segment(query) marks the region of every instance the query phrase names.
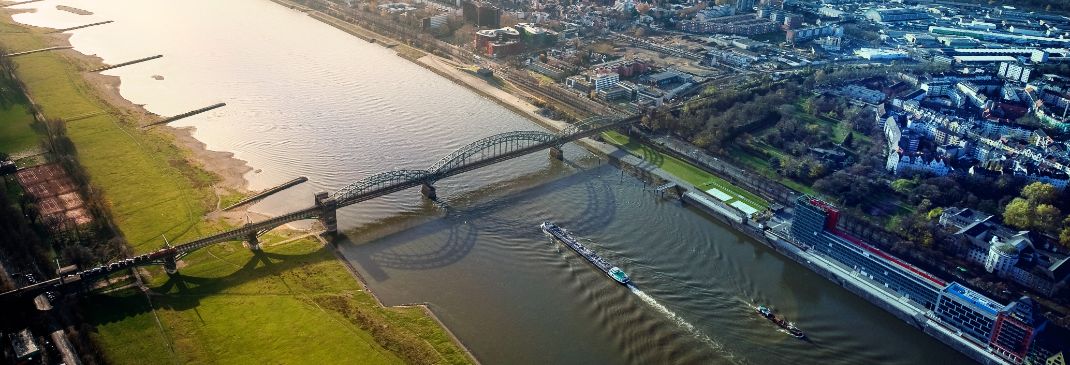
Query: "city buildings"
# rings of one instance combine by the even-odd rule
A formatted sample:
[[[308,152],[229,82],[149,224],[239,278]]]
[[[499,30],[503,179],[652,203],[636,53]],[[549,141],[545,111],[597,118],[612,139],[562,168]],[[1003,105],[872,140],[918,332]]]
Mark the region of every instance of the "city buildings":
[[[690,20],[683,20],[678,23],[677,28],[682,31],[694,33],[707,34],[714,33],[744,35],[754,35],[770,33],[780,30],[780,24],[766,19],[757,18],[748,14],[744,15],[739,15],[701,20],[692,19]]]
[[[795,43],[804,42],[818,37],[829,36],[842,37],[844,28],[842,26],[835,24],[830,24],[828,25],[802,28],[798,29],[791,29],[786,31],[786,39],[788,42]]]
[[[1065,255],[1060,255],[1037,246],[1034,242],[1037,236],[1030,232],[1013,230],[999,223],[993,216],[982,214],[974,210],[952,207],[944,210],[939,219],[941,225],[955,231],[951,236],[952,245],[958,248],[959,253],[971,262],[983,267],[988,272],[1012,281],[1044,295],[1051,295],[1066,286],[1070,271],[1070,266]]]
[[[866,12],[865,17],[871,21],[884,23],[922,20],[929,19],[929,15],[925,12],[917,9],[894,8],[892,9],[873,9]]]
[[[1026,296],[1006,306],[957,282],[947,282],[851,236],[838,228],[839,211],[829,204],[815,198],[803,196],[797,198],[790,233],[796,241],[852,270],[859,276],[877,283],[890,292],[924,311],[925,316],[978,346],[1012,364],[1022,364],[1027,358],[1057,358],[1066,344],[1054,346],[1049,342],[1063,338],[1058,329],[1047,334],[1048,321],[1039,315],[1035,303]],[[942,220],[954,224],[964,224],[978,220],[973,212],[961,211]]]
[[[597,71],[590,77],[590,81],[593,86],[593,91],[598,92],[616,86],[620,80],[618,74],[614,72]]]
[[[475,33],[474,45],[475,49],[488,56],[493,57],[502,57],[519,53],[523,49],[520,40],[520,32],[514,28],[510,27],[505,28],[481,30]]]
[[[1065,46],[1070,45],[1070,39],[1042,37],[1019,34],[1003,33],[937,26],[929,26],[929,33],[936,35],[950,35],[967,37],[985,41],[1015,44],[1035,44],[1053,46]]]
[[[848,267],[857,271],[860,275],[883,284],[890,290],[928,309],[936,308],[940,290],[948,284],[930,274],[861,241],[838,229],[839,211],[829,204],[815,198],[801,196],[796,202],[791,230],[792,236],[800,242]]]

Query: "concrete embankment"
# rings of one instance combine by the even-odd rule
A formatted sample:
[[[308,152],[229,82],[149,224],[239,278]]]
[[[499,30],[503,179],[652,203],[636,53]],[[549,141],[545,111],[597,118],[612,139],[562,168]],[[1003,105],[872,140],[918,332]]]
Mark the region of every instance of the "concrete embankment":
[[[147,57],[130,61],[124,62],[118,64],[106,66],[94,69],[88,72],[100,72],[117,68],[125,66],[139,63],[160,58],[162,58],[162,55],[156,55]]]
[[[737,223],[738,216],[725,209],[718,209],[717,205],[709,200],[696,199],[688,193],[681,197],[683,201],[692,204],[711,216],[760,242],[825,278],[839,285],[846,290],[857,295],[868,302],[884,310],[899,319],[933,337],[977,362],[987,365],[1003,365],[1008,364],[982,347],[958,335],[952,330],[929,318],[927,309],[920,307],[909,301],[884,290],[882,285],[816,252],[793,244],[769,230],[762,230],[757,227]]]

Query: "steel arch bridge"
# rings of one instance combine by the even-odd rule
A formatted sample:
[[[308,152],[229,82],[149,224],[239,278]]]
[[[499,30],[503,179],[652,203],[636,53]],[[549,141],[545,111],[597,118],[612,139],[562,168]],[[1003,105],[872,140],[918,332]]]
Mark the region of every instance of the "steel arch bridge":
[[[639,121],[641,115],[634,115],[623,118],[613,118],[601,117],[588,119],[571,125],[556,134],[539,131],[518,131],[501,133],[483,138],[451,152],[425,170],[404,169],[384,172],[366,177],[331,194],[318,193],[315,205],[255,223],[248,224],[172,247],[166,247],[153,252],[77,272],[0,294],[0,299],[24,297],[59,288],[68,284],[101,278],[111,273],[137,266],[162,265],[170,272],[176,269],[176,260],[189,253],[216,243],[240,240],[249,241],[251,247],[258,249],[257,236],[284,224],[305,219],[319,219],[325,222],[335,220],[335,211],[339,208],[422,185],[433,193],[433,184],[441,179],[546,149],[556,152],[556,156],[560,156],[560,147],[564,144],[594,135],[600,132]]]
[[[549,148],[559,148],[564,144],[622,124],[627,124],[639,119],[634,117],[623,119],[616,119],[605,117],[590,118],[568,126],[556,134],[540,131],[514,131],[501,133],[483,138],[460,148],[448,154],[424,170],[394,170],[366,177],[337,191],[330,195],[331,200],[338,202],[340,207],[361,201],[371,193],[386,189],[394,191],[393,186],[400,190],[420,185],[430,186],[439,180],[453,175],[536,151]]]
[[[483,138],[458,149],[445,156],[426,170],[433,175],[454,169],[465,165],[471,162],[490,158],[528,147],[552,142],[561,137],[549,133],[537,131],[512,131]]]

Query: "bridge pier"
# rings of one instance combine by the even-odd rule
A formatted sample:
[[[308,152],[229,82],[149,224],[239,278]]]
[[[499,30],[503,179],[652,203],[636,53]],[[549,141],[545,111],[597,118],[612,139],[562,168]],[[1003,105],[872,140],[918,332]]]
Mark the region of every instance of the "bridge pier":
[[[564,160],[563,151],[559,146],[549,147],[549,156],[554,159],[559,160]]]
[[[426,183],[421,186],[421,194],[428,199],[433,200],[437,200],[437,192],[435,187],[428,183]]]
[[[253,232],[246,237],[246,241],[250,249],[256,251],[261,251],[261,247],[258,238],[257,232]]]
[[[319,220],[325,229],[325,233],[332,235],[337,234],[338,230],[337,229],[336,202],[330,199],[328,192],[320,192],[315,194],[315,205],[320,207],[322,210]]]
[[[165,256],[163,259],[164,261],[163,266],[167,274],[172,275],[177,273],[177,257],[173,255],[169,256]]]

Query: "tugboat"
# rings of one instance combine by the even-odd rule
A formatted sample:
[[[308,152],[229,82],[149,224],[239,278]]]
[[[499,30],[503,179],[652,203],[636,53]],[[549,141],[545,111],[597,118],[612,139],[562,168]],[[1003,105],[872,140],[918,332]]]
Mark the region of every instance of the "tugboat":
[[[771,309],[761,305],[759,305],[754,309],[758,314],[767,319],[786,331],[792,336],[796,338],[801,339],[806,337],[805,333],[799,329],[792,323],[774,314]]]

